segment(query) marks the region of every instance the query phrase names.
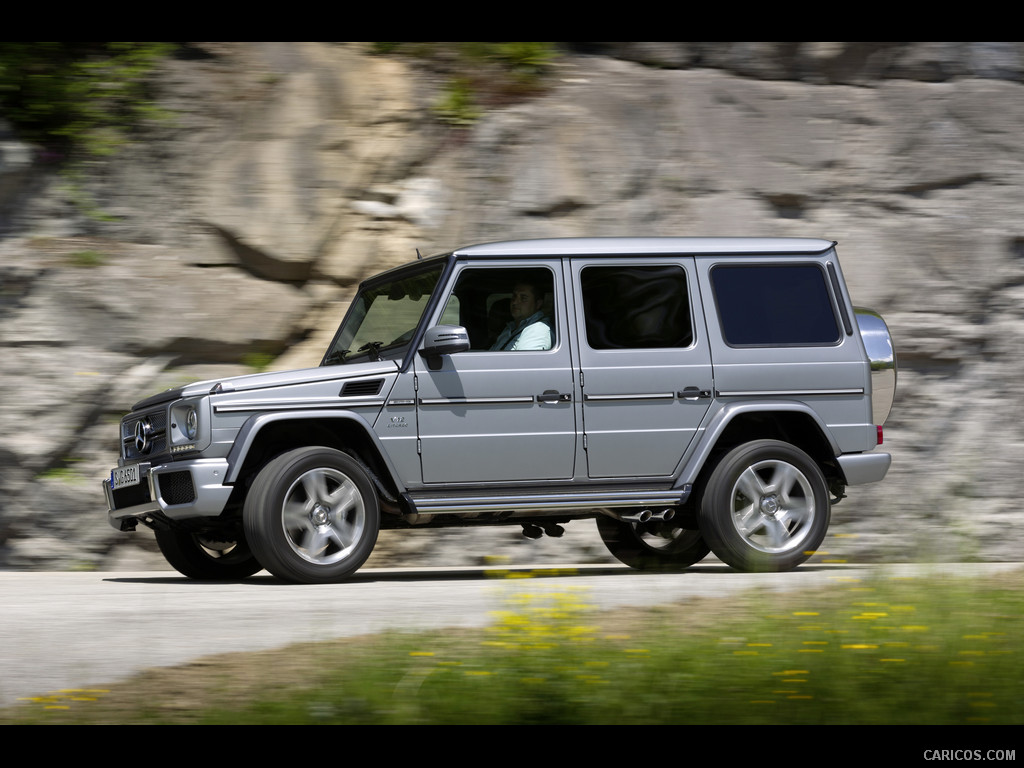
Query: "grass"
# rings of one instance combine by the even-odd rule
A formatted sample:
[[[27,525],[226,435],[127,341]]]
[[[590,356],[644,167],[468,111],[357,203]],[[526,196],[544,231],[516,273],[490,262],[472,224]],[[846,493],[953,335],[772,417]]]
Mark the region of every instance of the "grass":
[[[545,589],[539,581],[503,582],[492,624],[484,631],[403,633],[293,646],[273,651],[208,658],[182,668],[154,670],[105,690],[57,692],[0,713],[0,723],[413,724],[913,724],[917,725],[1020,724],[1024,718],[1021,690],[1024,601],[1019,572],[988,579],[928,578],[842,581],[826,589],[802,593],[750,592],[725,604],[708,598],[654,609],[597,613],[588,606],[586,592],[569,588]]]

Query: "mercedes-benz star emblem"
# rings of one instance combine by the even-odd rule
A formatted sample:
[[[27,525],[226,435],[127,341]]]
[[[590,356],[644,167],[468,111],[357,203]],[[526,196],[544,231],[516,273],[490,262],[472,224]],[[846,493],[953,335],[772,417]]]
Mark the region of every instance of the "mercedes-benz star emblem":
[[[152,431],[152,425],[148,419],[140,419],[136,424],[134,438],[136,450],[140,453],[147,453],[150,448],[150,438]]]

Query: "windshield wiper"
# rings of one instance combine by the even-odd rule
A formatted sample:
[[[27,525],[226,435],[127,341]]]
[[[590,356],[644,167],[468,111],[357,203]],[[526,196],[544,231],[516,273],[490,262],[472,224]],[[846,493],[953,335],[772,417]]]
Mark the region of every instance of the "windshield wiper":
[[[325,360],[324,365],[333,365],[346,362],[348,356],[350,352],[349,348],[342,350],[336,350],[330,353],[330,355]]]
[[[367,352],[370,360],[375,362],[381,360],[380,351],[383,345],[383,342],[377,341],[373,341],[365,344],[358,349],[357,353]]]

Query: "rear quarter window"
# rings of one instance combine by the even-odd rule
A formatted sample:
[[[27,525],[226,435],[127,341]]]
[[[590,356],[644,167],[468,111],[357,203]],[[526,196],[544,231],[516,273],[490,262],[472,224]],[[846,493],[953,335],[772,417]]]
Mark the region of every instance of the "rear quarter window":
[[[724,339],[730,346],[820,346],[836,344],[840,339],[839,327],[823,269],[816,264],[767,265],[716,265],[711,272],[711,280]]]

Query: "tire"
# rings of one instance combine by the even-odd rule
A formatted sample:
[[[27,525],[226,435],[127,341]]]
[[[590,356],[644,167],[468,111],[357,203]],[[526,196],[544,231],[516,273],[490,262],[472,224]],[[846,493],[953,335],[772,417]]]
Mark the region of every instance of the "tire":
[[[827,531],[830,514],[830,500],[825,479],[818,465],[803,451],[788,443],[772,440],[758,440],[738,446],[725,455],[715,467],[704,486],[698,506],[701,532],[716,556],[735,569],[743,571],[788,571],[806,561],[819,547]]]
[[[352,575],[368,558],[376,542],[380,523],[379,502],[369,477],[361,464],[346,453],[324,447],[305,447],[282,454],[266,465],[257,476],[247,495],[243,513],[244,530],[254,554],[267,570],[281,579],[302,583],[327,583],[340,581]]]
[[[671,571],[684,569],[702,560],[710,551],[699,531],[693,531],[671,526],[668,522],[652,521],[645,523],[630,523],[600,514],[596,519],[599,534],[611,554],[621,562],[638,570],[653,571]]]
[[[226,541],[213,537],[182,530],[156,530],[155,535],[158,546],[168,563],[183,575],[196,580],[241,580],[256,573],[263,568],[244,540]]]

